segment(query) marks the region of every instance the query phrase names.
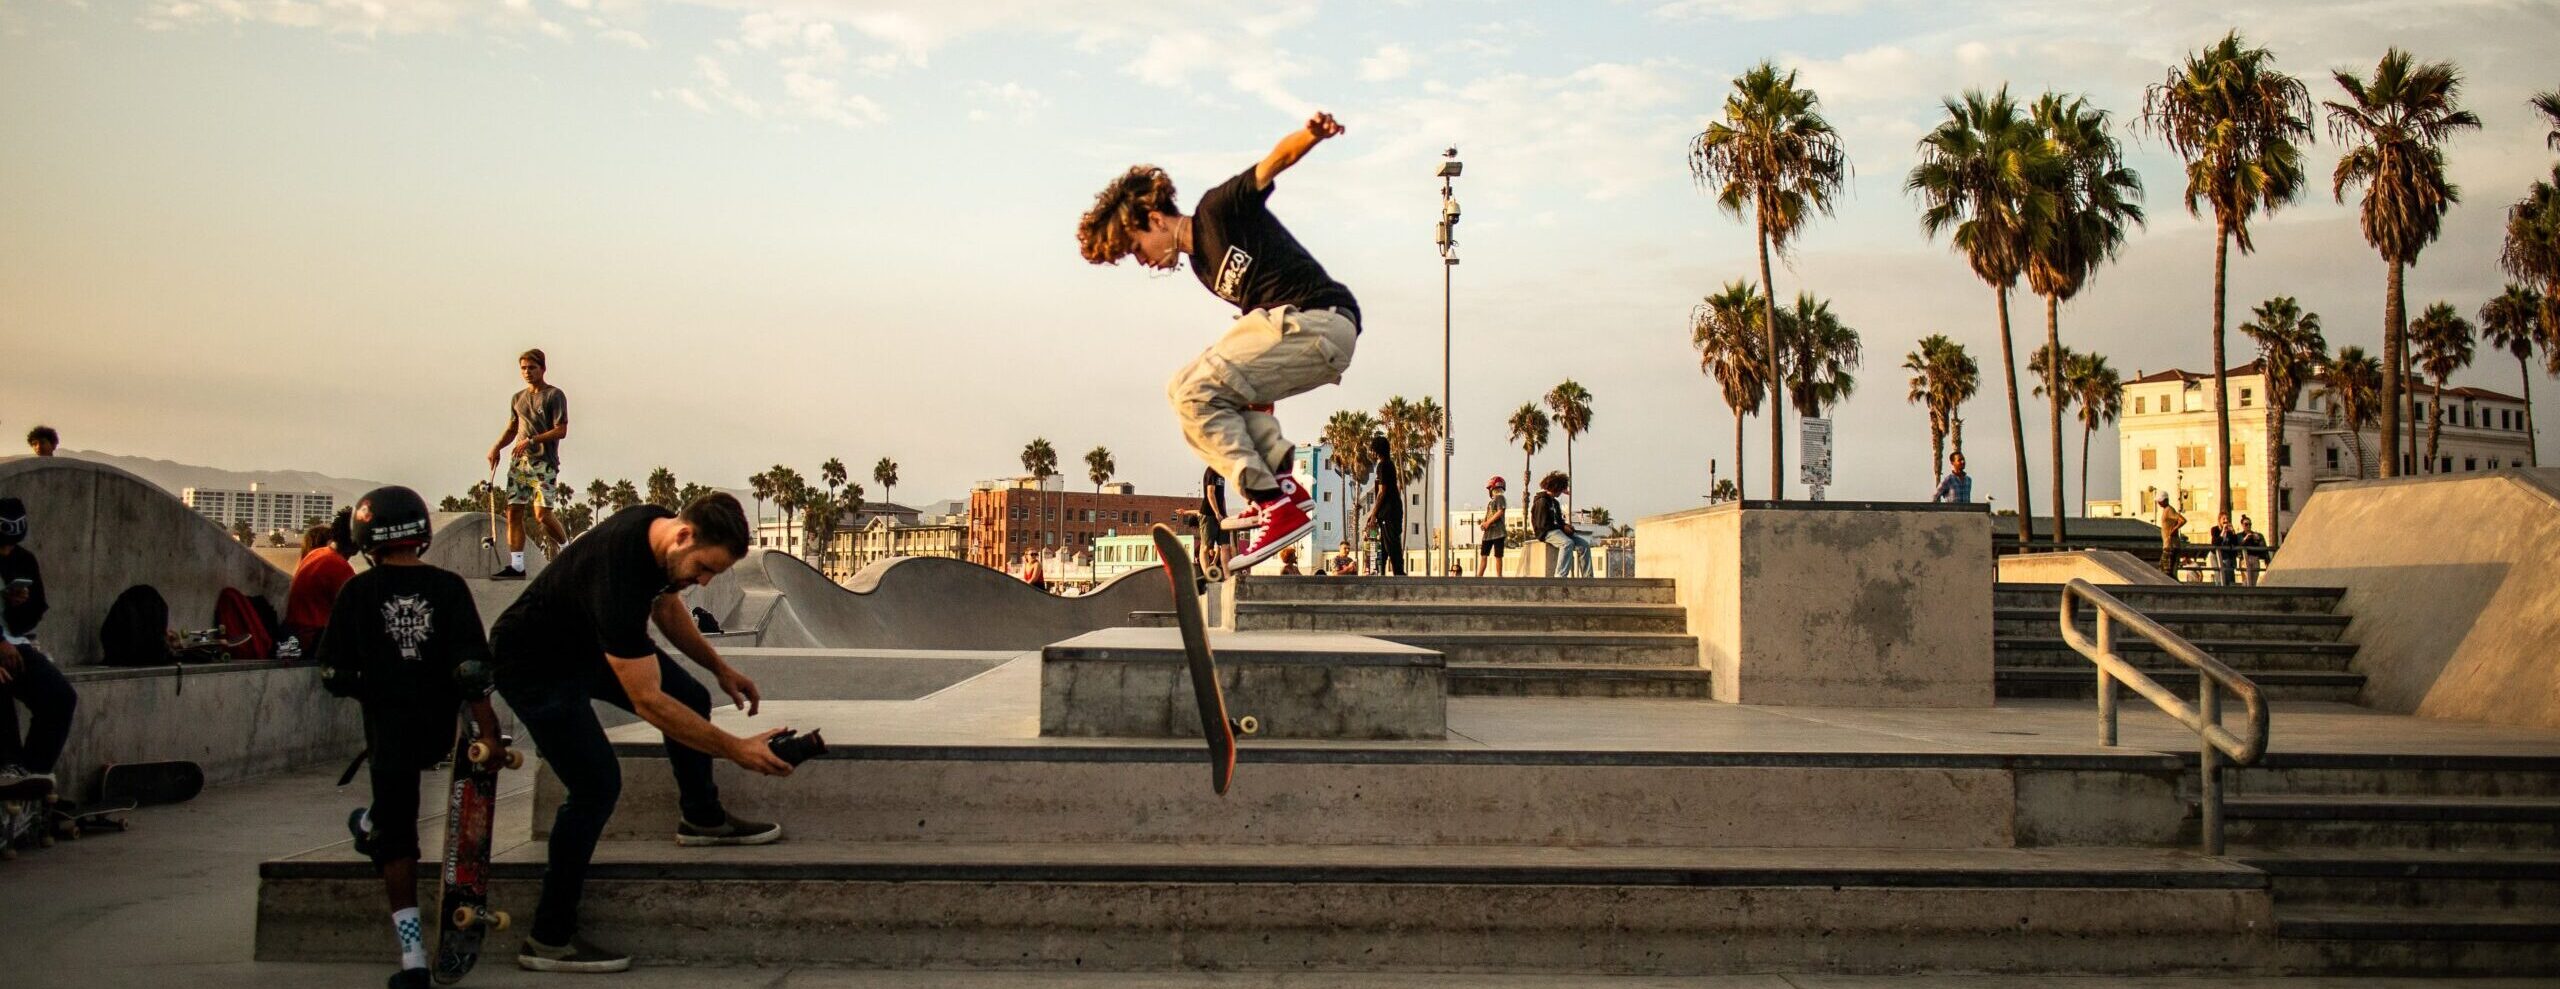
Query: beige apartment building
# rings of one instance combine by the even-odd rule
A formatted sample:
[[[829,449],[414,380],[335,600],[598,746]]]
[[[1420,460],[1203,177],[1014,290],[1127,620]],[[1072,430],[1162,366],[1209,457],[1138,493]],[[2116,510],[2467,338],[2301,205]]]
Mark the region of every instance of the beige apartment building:
[[[888,514],[872,517],[858,528],[838,531],[833,538],[825,572],[830,579],[843,582],[873,563],[892,557],[937,557],[964,559],[967,551],[967,526],[964,520],[910,523]]]
[[[2380,476],[2381,456],[2379,426],[2371,424],[2355,435],[2328,413],[2325,390],[2315,382],[2306,386],[2292,408],[2273,416],[2260,366],[2254,362],[2225,372],[2231,421],[2231,513],[2256,517],[2262,530],[2270,507],[2287,527],[2318,484]],[[2119,427],[2121,501],[2097,501],[2088,505],[2089,515],[2153,518],[2157,496],[2166,492],[2187,518],[2186,531],[2192,540],[2207,535],[2215,520],[2215,421],[2211,376],[2174,369],[2143,375],[2126,383]],[[2447,387],[2440,395],[2430,383],[2416,382],[2421,456],[2425,455],[2424,417],[2444,416],[2434,465],[2414,465],[2404,448],[2399,456],[2404,472],[2455,473],[2525,465],[2531,456],[2524,404],[2520,398],[2479,388]],[[2278,482],[2271,496],[2266,486],[2268,457],[2278,464]]]

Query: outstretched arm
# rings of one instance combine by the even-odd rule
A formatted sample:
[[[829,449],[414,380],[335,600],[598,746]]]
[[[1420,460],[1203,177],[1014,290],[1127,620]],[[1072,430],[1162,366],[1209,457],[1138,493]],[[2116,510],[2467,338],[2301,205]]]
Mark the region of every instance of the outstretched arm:
[[[1308,120],[1304,127],[1283,137],[1269,154],[1255,167],[1255,178],[1257,189],[1268,188],[1276,176],[1293,165],[1307,154],[1317,143],[1343,133],[1344,129],[1330,113],[1320,111]]]

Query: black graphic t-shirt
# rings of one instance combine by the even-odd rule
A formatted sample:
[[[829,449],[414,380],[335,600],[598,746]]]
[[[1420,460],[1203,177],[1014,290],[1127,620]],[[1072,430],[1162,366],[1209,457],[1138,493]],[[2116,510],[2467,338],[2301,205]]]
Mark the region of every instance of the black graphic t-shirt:
[[[1374,468],[1372,481],[1378,492],[1377,513],[1380,518],[1399,521],[1403,518],[1404,504],[1400,481],[1391,458],[1379,460]]]
[[[564,547],[555,561],[529,582],[517,600],[499,617],[491,633],[496,675],[501,683],[552,683],[585,674],[608,656],[641,657],[653,655],[657,649],[649,634],[650,615],[658,597],[676,590],[648,543],[651,523],[676,514],[657,505],[641,504],[619,511]]]
[[[1203,195],[1194,211],[1192,268],[1206,288],[1243,311],[1281,306],[1303,309],[1341,308],[1359,323],[1358,303],[1347,288],[1333,280],[1266,207],[1272,187],[1257,188],[1252,167]]]
[[[430,720],[440,717],[449,723],[454,706],[466,698],[453,673],[463,662],[488,660],[489,650],[479,613],[464,579],[448,570],[426,565],[373,567],[349,579],[334,602],[329,622],[316,650],[323,667],[363,670],[368,705],[414,710]]]

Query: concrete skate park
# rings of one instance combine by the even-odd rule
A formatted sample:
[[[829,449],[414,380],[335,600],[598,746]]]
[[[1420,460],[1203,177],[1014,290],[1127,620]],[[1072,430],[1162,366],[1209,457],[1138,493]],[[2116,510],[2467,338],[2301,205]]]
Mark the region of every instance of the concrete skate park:
[[[1995,558],[1988,514],[1901,503],[1745,502],[1639,520],[1635,579],[1239,578],[1209,596],[1231,711],[1258,715],[1228,795],[1213,795],[1159,570],[1066,600],[951,560],[887,560],[839,588],[793,557],[760,552],[691,598],[723,624],[716,645],[766,687],[764,715],[714,714],[730,730],[822,729],[833,748],[786,780],[722,770],[724,797],[739,813],[784,822],[785,840],[756,848],[679,849],[659,736],[640,723],[614,727],[624,793],[588,886],[586,925],[650,967],[795,969],[996,970],[988,986],[1125,972],[1124,981],[1362,973],[1344,985],[1448,974],[1710,976],[1747,974],[2093,976],[2560,976],[2560,594],[2560,469],[2324,486],[2255,589],[2163,583],[2109,550]],[[331,830],[358,795],[332,790],[342,702],[297,687],[308,668],[186,672],[186,709],[210,738],[219,724],[312,740],[267,764],[243,758],[200,802],[143,812],[145,834],[217,819],[251,794],[302,838],[169,865],[199,879],[190,914],[211,927],[192,961],[270,985],[373,970],[380,962],[379,879]],[[190,518],[151,516],[140,482],[41,476],[0,463],[0,491],[43,491],[35,549],[63,587],[84,555],[175,576],[219,547],[141,548],[182,538]],[[138,844],[131,835],[68,846],[0,868],[0,910],[97,903],[85,919],[0,933],[12,958],[95,957],[124,925],[179,908],[82,881]],[[534,764],[504,780],[495,904],[529,915],[558,786]],[[211,742],[175,755],[101,707],[175,702],[172,672],[81,672],[159,701],[86,694],[73,748],[119,746],[117,758],[219,757]],[[2197,707],[2202,684],[2217,684],[2219,743],[2154,701]],[[438,552],[478,552],[468,518],[448,520]],[[2114,671],[2115,738],[2102,737],[2100,669]],[[480,585],[486,618],[514,588]]]

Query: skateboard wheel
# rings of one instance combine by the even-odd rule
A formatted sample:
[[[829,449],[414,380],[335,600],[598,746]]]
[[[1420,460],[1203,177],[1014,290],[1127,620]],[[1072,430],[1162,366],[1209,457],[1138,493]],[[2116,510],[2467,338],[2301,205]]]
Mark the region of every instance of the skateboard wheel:
[[[511,920],[510,915],[503,911],[494,911],[490,916],[490,925],[493,930],[504,931],[510,926]]]
[[[1248,736],[1258,734],[1260,726],[1257,716],[1246,715],[1237,719],[1232,727],[1235,733]]]
[[[453,921],[457,928],[470,928],[478,917],[477,912],[470,906],[456,907],[453,913]]]
[[[521,769],[524,763],[523,755],[517,750],[509,749],[506,755],[505,764],[507,769]]]
[[[484,741],[478,741],[471,744],[467,751],[467,757],[470,762],[476,764],[483,763],[489,758],[490,750],[488,743]]]

